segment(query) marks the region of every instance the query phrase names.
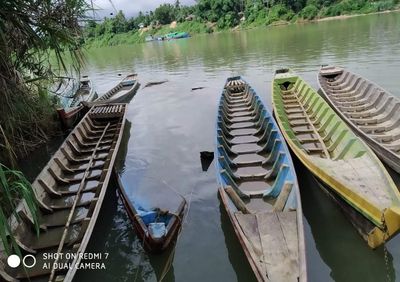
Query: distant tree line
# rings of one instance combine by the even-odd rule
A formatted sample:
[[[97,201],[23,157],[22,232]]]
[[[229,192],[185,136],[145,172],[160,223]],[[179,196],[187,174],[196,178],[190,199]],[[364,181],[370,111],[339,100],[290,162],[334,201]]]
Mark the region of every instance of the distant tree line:
[[[130,31],[137,31],[142,26],[170,24],[173,21],[182,22],[190,20],[215,23],[218,29],[232,28],[240,24],[247,25],[267,25],[273,22],[281,20],[288,21],[294,21],[300,18],[310,20],[318,17],[335,16],[343,14],[359,13],[368,13],[378,11],[391,9],[398,5],[398,0],[375,1],[367,0],[198,0],[194,6],[182,6],[178,0],[173,4],[162,4],[153,11],[144,13],[140,12],[138,16],[127,19],[121,10],[113,18],[106,18],[100,23],[91,20],[86,27],[86,36],[91,37],[100,36],[106,34],[113,34],[122,33]]]

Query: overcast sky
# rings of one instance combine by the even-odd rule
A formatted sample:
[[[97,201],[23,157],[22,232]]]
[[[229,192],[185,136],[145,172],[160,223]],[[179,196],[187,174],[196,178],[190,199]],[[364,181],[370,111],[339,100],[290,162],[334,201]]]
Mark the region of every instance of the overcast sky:
[[[96,11],[97,18],[103,19],[105,16],[110,17],[110,13],[113,13],[115,16],[115,10],[122,10],[127,18],[137,15],[141,10],[143,12],[153,10],[161,4],[164,3],[175,3],[175,0],[164,1],[160,0],[93,0],[93,3],[96,9],[100,9]],[[180,0],[181,5],[191,5],[196,2],[193,0]],[[89,4],[91,0],[87,0]],[[113,8],[112,4],[114,5],[115,9]]]

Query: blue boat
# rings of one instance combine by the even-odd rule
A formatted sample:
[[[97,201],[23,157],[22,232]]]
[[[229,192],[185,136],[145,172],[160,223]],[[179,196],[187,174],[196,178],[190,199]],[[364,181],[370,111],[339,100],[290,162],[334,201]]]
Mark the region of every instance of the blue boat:
[[[239,240],[257,279],[261,281],[307,281],[302,212],[298,183],[291,157],[285,142],[274,119],[258,96],[245,80],[238,76],[228,78],[224,87],[219,104],[216,129],[216,148],[215,152],[217,176],[219,184],[219,194]]]
[[[175,243],[181,230],[183,220],[185,213],[186,201],[183,197],[172,190],[163,183],[159,182],[149,181],[139,184],[136,182],[129,185],[124,185],[116,172],[113,173],[116,175],[118,189],[121,199],[132,222],[137,235],[143,241],[143,246],[149,253],[160,253],[169,247],[170,245]]]

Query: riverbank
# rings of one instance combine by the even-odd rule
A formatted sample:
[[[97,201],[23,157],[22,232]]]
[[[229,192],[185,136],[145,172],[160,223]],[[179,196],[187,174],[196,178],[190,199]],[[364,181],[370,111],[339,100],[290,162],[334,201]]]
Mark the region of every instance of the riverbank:
[[[147,36],[159,36],[175,31],[186,32],[193,36],[198,34],[202,34],[231,31],[235,31],[263,27],[269,27],[281,25],[298,24],[303,24],[336,20],[343,20],[355,17],[377,14],[383,14],[387,13],[400,12],[399,6],[394,6],[389,9],[382,11],[374,11],[374,9],[366,9],[364,13],[361,12],[344,14],[333,16],[305,16],[306,12],[302,13],[304,17],[300,17],[296,15],[288,19],[288,16],[282,15],[279,17],[271,17],[276,19],[274,20],[268,20],[268,15],[262,20],[258,19],[250,23],[245,21],[233,28],[219,28],[216,22],[187,21],[180,23],[175,23],[159,26],[152,28],[147,28],[137,31],[132,31],[114,34],[110,33],[100,36],[87,38],[85,41],[85,45],[86,49],[110,46],[125,45],[144,43]],[[319,15],[324,15],[330,7],[321,12],[320,10]]]

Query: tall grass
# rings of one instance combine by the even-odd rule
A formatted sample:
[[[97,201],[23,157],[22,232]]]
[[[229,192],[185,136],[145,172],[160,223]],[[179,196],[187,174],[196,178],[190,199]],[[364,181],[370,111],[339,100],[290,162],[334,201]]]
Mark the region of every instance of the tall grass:
[[[17,212],[17,207],[22,200],[27,210],[28,210],[32,217],[37,235],[39,234],[38,207],[36,199],[30,183],[23,175],[20,171],[12,170],[1,164],[0,165],[0,238],[7,256],[8,255],[14,252],[21,254],[13,236],[8,236],[12,234],[11,227],[8,220],[10,216],[14,215],[17,220],[21,220]]]

